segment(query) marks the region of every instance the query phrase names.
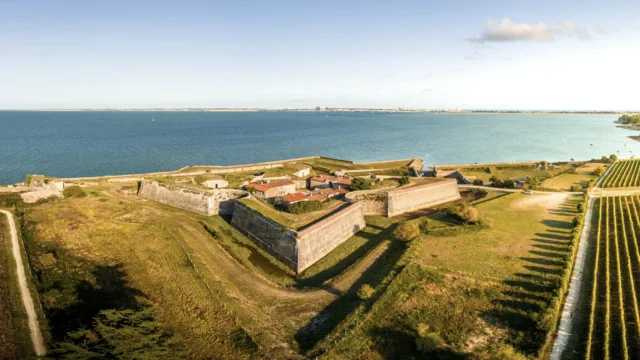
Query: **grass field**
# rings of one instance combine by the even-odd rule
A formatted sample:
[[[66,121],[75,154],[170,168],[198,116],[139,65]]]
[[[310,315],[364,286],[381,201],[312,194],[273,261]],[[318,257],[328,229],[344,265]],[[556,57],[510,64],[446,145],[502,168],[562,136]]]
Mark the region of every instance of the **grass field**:
[[[396,280],[375,304],[365,322],[353,331],[331,350],[329,358],[440,358],[453,359],[473,357],[484,359],[497,358],[519,359],[516,352],[536,357],[544,348],[550,335],[541,325],[541,321],[557,287],[562,258],[568,253],[568,247],[577,198],[566,198],[563,194],[530,196],[511,194],[482,203],[477,207],[491,226],[488,230],[464,232],[448,237],[427,237],[417,246],[415,259],[398,276]]]
[[[548,179],[543,182],[541,186],[545,188],[565,191],[569,191],[571,186],[575,184],[585,187],[595,176],[589,174],[579,173],[572,174],[570,173],[564,173]]]
[[[15,263],[12,256],[12,247],[6,217],[0,213],[0,359],[10,359],[29,358],[33,353],[33,349],[30,338],[26,315],[17,285],[17,280],[15,268]]]
[[[335,329],[362,301],[355,294],[363,283],[380,284],[405,251],[404,245],[387,239],[395,223],[390,219],[374,217],[367,218],[369,226],[299,276],[274,263],[220,217],[204,217],[130,196],[116,188],[86,188],[90,195],[81,199],[66,199],[55,203],[30,208],[22,218],[22,227],[29,256],[37,281],[37,289],[49,322],[50,348],[60,343],[69,331],[89,326],[93,315],[106,308],[134,308],[142,304],[149,305],[155,310],[157,323],[185,349],[189,358],[299,358],[304,354],[316,353],[318,347],[336,336]]]
[[[555,176],[561,173],[567,169],[565,166],[558,169],[540,170],[533,166],[511,166],[509,167],[483,167],[463,168],[458,170],[466,176],[474,176],[486,183],[488,183],[491,176],[496,176],[501,179],[509,179],[513,180],[528,177],[536,177],[541,181]],[[490,168],[490,172],[486,171]]]
[[[603,180],[601,184],[601,188],[613,188],[636,187],[640,187],[640,159],[633,159],[631,160],[619,160],[615,162],[605,178]]]

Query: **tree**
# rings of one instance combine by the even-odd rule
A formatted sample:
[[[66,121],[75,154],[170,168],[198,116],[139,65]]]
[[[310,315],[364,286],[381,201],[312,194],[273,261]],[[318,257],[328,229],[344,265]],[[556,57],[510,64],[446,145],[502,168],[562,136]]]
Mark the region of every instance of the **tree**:
[[[410,182],[408,177],[406,176],[402,176],[399,180],[399,185],[402,186],[408,184],[410,183],[408,182]]]
[[[610,162],[614,162],[617,161],[618,158],[617,157],[615,154],[612,154],[609,156]]]
[[[506,179],[502,181],[504,189],[505,188],[509,188],[511,189],[516,187],[515,185],[515,181],[510,179]]]
[[[539,181],[537,177],[533,176],[528,176],[530,177],[527,177],[525,182],[527,185],[528,189],[535,189],[538,185],[539,187]]]
[[[367,190],[371,189],[371,183],[372,183],[370,179],[362,178],[353,178],[351,186],[353,190]]]
[[[489,179],[493,186],[496,187],[503,187],[504,185],[502,181],[498,177],[494,175]]]
[[[572,186],[571,184],[570,191],[573,192],[579,192],[583,190],[581,185],[577,184],[573,184]]]
[[[68,333],[68,341],[59,344],[57,348],[53,350],[53,355],[69,359],[167,359],[185,358],[182,350],[177,347],[175,339],[168,333],[162,330],[156,322],[153,315],[153,308],[145,307],[139,310],[128,309],[124,310],[101,310],[95,318],[92,328]]]
[[[604,171],[602,167],[598,167],[594,169],[593,174],[593,175],[597,176],[601,176],[602,175]]]
[[[543,168],[546,168],[547,164],[548,164],[547,161],[541,161],[540,164]]]
[[[473,181],[473,185],[482,186],[484,184],[482,180],[480,179],[476,179]]]

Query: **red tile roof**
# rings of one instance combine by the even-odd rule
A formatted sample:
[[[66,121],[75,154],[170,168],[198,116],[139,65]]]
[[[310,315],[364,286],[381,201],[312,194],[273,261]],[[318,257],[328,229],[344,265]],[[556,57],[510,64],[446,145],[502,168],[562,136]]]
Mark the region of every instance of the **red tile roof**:
[[[290,203],[306,200],[307,200],[307,196],[304,193],[298,192],[297,193],[285,195],[282,198],[285,202]]]
[[[350,178],[343,178],[334,182],[337,184],[350,185],[352,184],[352,179]]]
[[[312,195],[307,197],[308,200],[311,201],[324,201],[328,199],[329,198],[325,195],[319,194],[315,194],[317,195]]]
[[[295,183],[289,180],[274,180],[265,185],[271,187],[269,188],[280,187],[290,185],[295,185]]]
[[[325,182],[329,180],[335,179],[335,176],[320,174],[322,175],[316,175],[310,179],[314,181]]]
[[[251,188],[256,190],[257,191],[261,192],[265,192],[269,190],[270,188],[269,186],[262,184],[250,184],[245,187],[247,188]]]

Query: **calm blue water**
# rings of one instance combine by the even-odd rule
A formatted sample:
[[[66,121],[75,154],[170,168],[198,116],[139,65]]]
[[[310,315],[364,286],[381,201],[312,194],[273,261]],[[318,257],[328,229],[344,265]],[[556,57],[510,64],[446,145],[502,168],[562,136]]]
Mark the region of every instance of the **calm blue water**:
[[[566,161],[571,158],[588,159],[616,152],[631,149],[640,155],[640,144],[625,137],[635,132],[616,128],[613,123],[617,116],[570,115],[392,114],[347,113],[342,114],[277,112],[235,113],[172,112],[56,112],[0,111],[0,185],[22,181],[27,173],[66,177],[135,173],[173,170],[188,165],[229,165],[316,155],[322,155],[359,161],[368,161],[415,157],[422,157],[429,166],[436,164],[533,160]]]

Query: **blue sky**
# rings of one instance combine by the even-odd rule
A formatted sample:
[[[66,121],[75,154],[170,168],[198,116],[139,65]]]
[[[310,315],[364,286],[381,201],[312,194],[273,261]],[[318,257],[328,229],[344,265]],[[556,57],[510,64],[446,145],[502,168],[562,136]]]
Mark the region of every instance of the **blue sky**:
[[[0,0],[0,109],[176,107],[375,107],[525,109],[640,109],[637,87],[640,82],[640,1],[580,1],[196,1],[24,1]]]

